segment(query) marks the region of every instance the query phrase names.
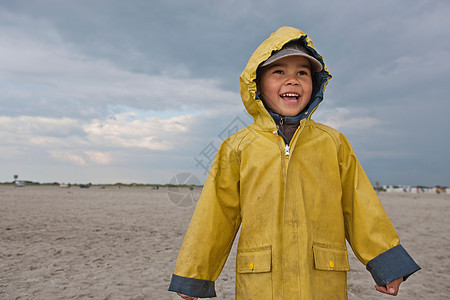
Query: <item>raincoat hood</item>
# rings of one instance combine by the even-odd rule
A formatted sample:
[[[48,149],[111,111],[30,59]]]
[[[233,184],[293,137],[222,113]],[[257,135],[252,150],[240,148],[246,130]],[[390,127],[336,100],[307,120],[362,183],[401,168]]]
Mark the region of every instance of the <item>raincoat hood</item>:
[[[299,115],[299,119],[309,119],[319,104],[323,99],[324,91],[331,76],[327,69],[322,56],[315,49],[312,41],[304,32],[298,29],[290,27],[281,27],[258,47],[251,57],[246,67],[240,77],[240,91],[242,100],[249,114],[252,115],[255,121],[260,127],[268,129],[274,126],[273,122],[261,99],[257,97],[257,86],[255,80],[257,76],[257,70],[259,66],[271,56],[274,51],[280,50],[283,46],[289,42],[297,42],[309,50],[311,55],[319,61],[323,67],[321,71],[313,73],[313,90],[309,104],[306,107]]]

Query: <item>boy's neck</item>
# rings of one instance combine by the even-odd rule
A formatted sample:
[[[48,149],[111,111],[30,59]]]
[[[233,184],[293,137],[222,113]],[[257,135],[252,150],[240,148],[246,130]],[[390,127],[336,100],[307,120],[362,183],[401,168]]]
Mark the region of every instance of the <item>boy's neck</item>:
[[[272,117],[277,125],[279,135],[281,135],[285,141],[286,144],[290,144],[290,142],[292,138],[300,123],[301,117],[301,115],[293,116],[282,116],[278,114],[274,113],[269,110],[268,111],[269,113]]]
[[[268,110],[269,113],[275,121],[277,124],[277,121],[284,120],[284,122],[299,122],[303,116],[300,114],[296,116],[283,116],[273,112],[270,110]]]

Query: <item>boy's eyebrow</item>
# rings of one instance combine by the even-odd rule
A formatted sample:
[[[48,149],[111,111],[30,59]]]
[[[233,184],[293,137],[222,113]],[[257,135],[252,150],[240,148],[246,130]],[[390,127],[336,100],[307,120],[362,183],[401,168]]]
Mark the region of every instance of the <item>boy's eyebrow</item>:
[[[281,63],[276,63],[276,62],[268,66],[266,66],[270,68],[277,67],[287,67],[287,64]],[[310,68],[310,64],[309,63],[307,64],[297,64],[296,67],[299,68],[299,67],[302,68]]]

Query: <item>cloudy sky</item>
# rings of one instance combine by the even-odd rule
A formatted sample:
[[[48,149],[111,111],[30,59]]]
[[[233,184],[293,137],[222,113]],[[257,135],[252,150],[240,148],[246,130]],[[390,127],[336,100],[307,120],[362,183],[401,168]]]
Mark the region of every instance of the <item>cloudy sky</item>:
[[[100,183],[166,183],[179,173],[192,172],[203,182],[210,158],[226,133],[251,122],[251,118],[245,113],[239,94],[239,76],[253,51],[272,32],[285,25],[301,28],[311,37],[333,76],[327,89],[325,99],[313,117],[317,121],[333,126],[347,136],[370,179],[385,184],[450,185],[450,120],[450,1],[428,0],[267,1],[263,0],[210,1],[138,0],[73,1],[1,0],[0,5],[0,181],[12,181],[14,173],[19,179],[43,182]]]

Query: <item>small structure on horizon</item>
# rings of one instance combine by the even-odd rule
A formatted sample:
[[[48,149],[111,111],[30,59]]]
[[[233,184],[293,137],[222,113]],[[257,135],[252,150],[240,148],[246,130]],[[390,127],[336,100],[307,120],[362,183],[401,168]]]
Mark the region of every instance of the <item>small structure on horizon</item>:
[[[20,180],[17,180],[14,182],[16,187],[25,187],[25,182]]]
[[[89,183],[87,184],[81,184],[79,185],[81,189],[82,188],[88,188],[93,184]]]
[[[436,186],[432,187],[422,186],[401,186],[387,185],[383,185],[383,190],[387,192],[396,192],[401,193],[401,192],[417,194],[421,193],[436,194],[450,194],[450,187],[446,187]]]
[[[18,175],[14,175],[13,178],[14,176],[14,183],[16,187],[24,187],[25,185],[25,181],[18,180]]]

